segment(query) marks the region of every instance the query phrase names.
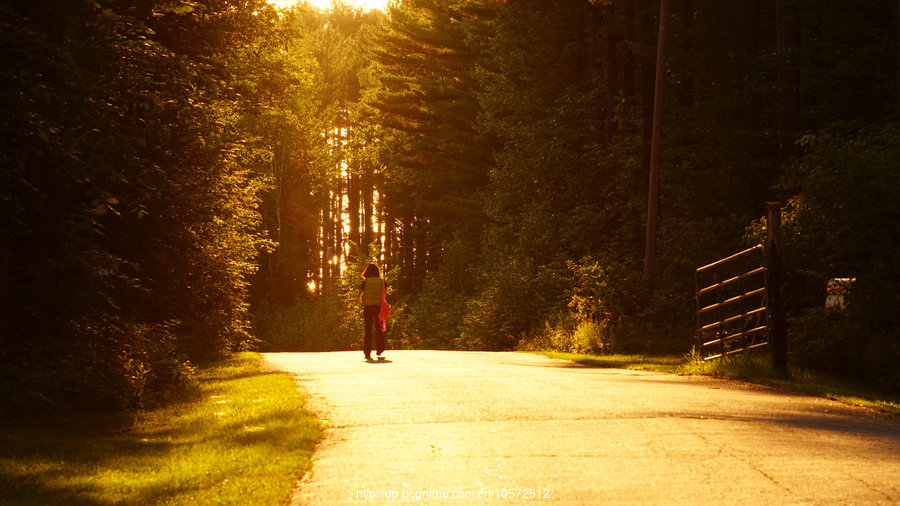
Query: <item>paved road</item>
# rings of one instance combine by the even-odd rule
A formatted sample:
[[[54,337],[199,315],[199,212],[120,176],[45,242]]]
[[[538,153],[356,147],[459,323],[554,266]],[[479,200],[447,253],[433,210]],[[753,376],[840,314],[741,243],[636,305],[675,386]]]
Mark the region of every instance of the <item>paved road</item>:
[[[704,377],[680,377],[656,373],[590,368],[533,354],[424,351],[390,351],[385,363],[366,363],[360,352],[265,354],[269,366],[295,374],[301,388],[310,394],[310,408],[320,415],[329,429],[315,456],[313,469],[296,491],[292,504],[388,504],[410,499],[431,504],[618,504],[884,504],[900,502],[900,419],[790,392]],[[479,495],[493,494],[493,499],[477,499]]]

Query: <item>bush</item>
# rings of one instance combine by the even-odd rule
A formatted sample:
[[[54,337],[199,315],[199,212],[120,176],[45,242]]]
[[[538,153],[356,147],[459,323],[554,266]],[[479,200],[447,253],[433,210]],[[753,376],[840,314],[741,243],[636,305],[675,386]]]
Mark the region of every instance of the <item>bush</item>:
[[[82,410],[136,410],[153,408],[174,400],[188,398],[196,394],[194,368],[187,359],[176,354],[173,336],[168,325],[154,325],[136,324],[107,319],[97,325],[89,319],[74,327],[66,337],[52,342],[52,351],[45,346],[37,346],[22,350],[0,374],[0,400],[0,412],[11,413]]]
[[[522,340],[542,325],[550,316],[559,312],[566,302],[571,282],[567,277],[568,273],[564,265],[535,266],[530,259],[518,258],[509,258],[502,262],[497,262],[485,276],[480,292],[468,300],[464,319],[461,329],[460,341],[469,349],[490,350],[504,350],[517,348]]]
[[[782,229],[782,251],[788,295],[789,323],[789,350],[793,364],[820,372],[891,388],[900,387],[900,312],[900,262],[896,253],[900,246],[900,175],[900,124],[889,123],[860,130],[835,125],[833,130],[808,135],[801,140],[807,152],[780,184],[790,195],[781,211]],[[842,310],[824,308],[826,281],[834,277],[852,277],[856,279],[846,298],[846,308]],[[758,240],[765,235],[765,219],[751,224],[747,235]]]
[[[889,387],[897,387],[900,367],[900,312],[900,260],[896,253],[900,246],[900,176],[900,124],[889,123],[856,131],[835,126],[833,130],[805,136],[801,141],[807,152],[782,182],[782,188],[792,193],[782,211],[783,254],[791,322],[789,341],[794,362],[820,372],[871,381]],[[831,277],[852,277],[856,280],[846,299],[847,306],[844,312],[822,308],[825,298],[825,282]],[[749,229],[750,235],[761,236],[766,228],[763,219]]]
[[[850,311],[836,308],[817,307],[808,309],[802,315],[791,319],[789,339],[789,356],[792,366],[855,382],[862,381],[875,386],[891,390],[900,389],[900,373],[896,366],[900,361],[900,352],[895,335],[888,333],[878,333],[860,322]]]
[[[792,366],[809,369],[834,376],[849,377],[857,370],[861,347],[861,336],[853,334],[846,312],[835,308],[816,307],[805,310],[803,315],[792,319],[790,323],[789,352]]]
[[[395,313],[389,321],[389,331],[401,341],[404,347],[423,349],[454,349],[467,348],[459,341],[468,298],[476,290],[471,269],[477,254],[467,242],[457,239],[447,244],[441,254],[441,265],[439,269],[426,275],[422,281],[421,288],[416,294],[407,297],[394,307]],[[389,283],[399,275],[399,267],[389,273]]]
[[[396,324],[395,335],[401,336],[404,345],[416,349],[457,349],[462,347],[459,338],[466,307],[466,299],[464,295],[455,290],[439,277],[431,275],[424,280],[422,290],[417,296],[411,299],[408,311],[398,308],[405,318],[395,313],[391,318]]]
[[[361,348],[362,320],[355,312],[348,309],[335,289],[327,289],[321,294],[300,298],[291,306],[283,307],[270,303],[265,303],[254,312],[253,321],[253,332],[261,341],[261,350],[266,351],[334,351]]]

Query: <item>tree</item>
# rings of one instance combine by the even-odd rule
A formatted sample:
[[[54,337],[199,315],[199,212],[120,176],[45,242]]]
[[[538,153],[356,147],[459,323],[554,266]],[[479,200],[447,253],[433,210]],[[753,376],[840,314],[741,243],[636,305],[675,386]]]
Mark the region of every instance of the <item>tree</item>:
[[[427,0],[417,0],[392,8],[388,30],[376,38],[374,53],[383,70],[380,78],[383,91],[372,105],[381,111],[382,127],[403,136],[402,151],[395,158],[396,166],[389,167],[389,176],[410,182],[415,218],[407,219],[408,225],[415,223],[422,247],[416,247],[417,268],[438,264],[441,246],[463,231],[461,226],[452,231],[448,224],[470,224],[472,229],[464,231],[469,238],[476,237],[483,219],[482,205],[477,192],[486,182],[489,159],[488,140],[476,130],[479,107],[476,97],[477,84],[473,76],[476,56],[467,45],[463,28],[469,17],[460,7]]]
[[[165,393],[186,388],[189,369],[187,360],[201,360],[252,344],[248,329],[247,281],[256,268],[255,257],[265,242],[260,233],[257,197],[263,185],[258,171],[266,155],[247,119],[265,99],[246,84],[271,49],[265,45],[278,17],[263,1],[247,2],[248,12],[220,2],[81,2],[65,13],[46,2],[25,3],[8,0],[2,3],[2,44],[8,63],[3,74],[3,136],[4,198],[3,243],[8,263],[5,279],[9,308],[2,352],[5,406],[95,406],[137,408],[159,401]],[[238,76],[228,69],[247,71]]]

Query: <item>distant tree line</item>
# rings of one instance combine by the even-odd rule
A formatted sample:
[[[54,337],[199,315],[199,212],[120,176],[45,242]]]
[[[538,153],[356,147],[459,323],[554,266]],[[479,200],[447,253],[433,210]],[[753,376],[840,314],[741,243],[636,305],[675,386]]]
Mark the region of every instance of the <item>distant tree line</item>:
[[[657,275],[652,290],[642,276],[650,137],[659,5],[653,1],[460,1],[404,0],[383,15],[339,7],[313,25],[314,56],[319,63],[320,109],[342,111],[328,120],[333,172],[327,199],[297,224],[323,223],[305,230],[307,263],[292,277],[273,269],[267,274],[296,290],[280,304],[267,304],[256,333],[273,349],[345,349],[359,339],[353,311],[346,311],[346,294],[367,257],[386,267],[400,312],[390,333],[405,346],[466,349],[556,348],[577,351],[686,352],[694,332],[692,270],[761,239],[765,201],[784,202],[793,363],[894,386],[900,350],[894,318],[900,269],[886,257],[898,245],[896,164],[889,162],[898,102],[897,1],[732,1],[672,0],[665,84],[662,184]],[[828,277],[857,277],[846,311],[825,311],[823,305]],[[838,238],[841,230],[874,236]]]
[[[0,390],[7,406],[99,405],[138,408],[190,387],[190,366],[235,349],[327,350],[355,347],[361,330],[352,302],[364,264],[374,260],[386,270],[395,311],[388,334],[399,346],[486,350],[540,348],[593,352],[683,352],[691,348],[693,268],[743,248],[761,236],[764,201],[783,201],[793,364],[898,387],[900,259],[900,169],[898,165],[898,4],[887,0],[672,1],[664,110],[658,260],[653,288],[642,277],[651,119],[659,6],[658,1],[518,0],[401,0],[384,13],[337,5],[327,13],[303,5],[278,12],[262,0],[87,0],[71,2],[0,0],[2,213],[0,225]],[[830,311],[822,307],[829,277],[857,277],[845,311]]]

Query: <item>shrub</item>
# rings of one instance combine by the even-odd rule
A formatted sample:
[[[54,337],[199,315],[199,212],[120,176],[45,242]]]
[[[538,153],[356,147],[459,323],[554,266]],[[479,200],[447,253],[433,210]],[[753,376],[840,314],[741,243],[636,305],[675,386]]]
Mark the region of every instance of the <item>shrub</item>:
[[[801,140],[807,152],[782,182],[782,188],[792,193],[782,211],[783,254],[791,323],[789,344],[794,362],[821,372],[860,379],[865,378],[889,387],[897,387],[900,361],[900,312],[900,262],[896,253],[900,243],[900,171],[900,125],[890,123],[848,133],[835,130],[808,135]],[[847,307],[843,312],[823,309],[825,281],[832,277],[855,277],[856,281],[847,297]],[[751,225],[748,235],[760,237],[765,231],[764,219]]]
[[[328,351],[347,350],[361,346],[362,320],[349,310],[334,289],[327,289],[321,294],[300,298],[291,306],[283,307],[266,302],[254,312],[253,325],[253,332],[261,341],[261,350],[266,351]]]

